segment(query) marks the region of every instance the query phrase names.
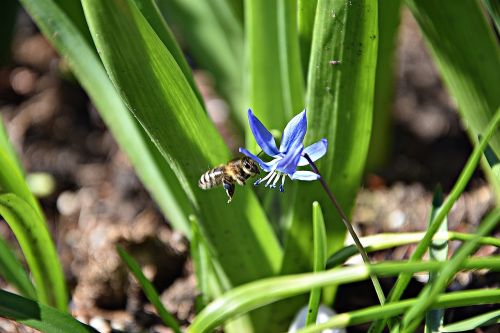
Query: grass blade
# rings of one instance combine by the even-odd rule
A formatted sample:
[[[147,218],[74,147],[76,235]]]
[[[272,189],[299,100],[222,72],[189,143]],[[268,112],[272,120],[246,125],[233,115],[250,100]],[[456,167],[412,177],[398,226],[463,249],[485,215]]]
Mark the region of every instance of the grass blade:
[[[9,246],[4,239],[0,237],[0,274],[5,280],[13,285],[22,295],[32,299],[36,299],[36,291],[31,281],[25,271],[23,266],[9,247]]]
[[[465,331],[474,330],[479,327],[484,326],[492,325],[500,323],[500,310],[496,310],[476,316],[451,324],[449,324],[441,328],[440,332],[461,332]]]
[[[164,324],[172,329],[175,333],[181,333],[181,329],[174,316],[168,312],[161,302],[160,298],[153,285],[145,276],[137,262],[128,254],[126,252],[122,247],[118,245],[117,250],[121,258],[128,268],[130,270],[141,286],[141,288],[148,299],[157,311]]]
[[[477,236],[473,239],[466,242],[458,249],[450,261],[445,264],[433,283],[427,285],[421,292],[418,298],[418,302],[409,309],[405,314],[402,321],[402,332],[407,333],[414,332],[418,326],[420,319],[428,308],[430,308],[436,299],[445,289],[448,284],[459,269],[461,265],[466,259],[477,248],[479,237],[484,236],[489,233],[497,226],[500,221],[500,207],[490,213],[481,224],[476,232]]]
[[[8,292],[0,289],[0,317],[4,317],[15,321],[38,330],[45,333],[65,333],[69,332],[76,333],[99,333],[95,329],[80,322],[72,317],[68,314],[43,304]]]
[[[319,272],[325,270],[326,258],[326,252],[327,248],[326,241],[326,234],[323,216],[319,203],[315,202],[313,204],[313,220],[314,254],[313,269],[314,272]],[[321,295],[321,288],[315,288],[311,290],[309,301],[308,310],[305,324],[308,325],[316,323],[316,320],[320,303]]]
[[[83,0],[84,10],[95,42],[110,77],[133,113],[143,126],[170,166],[200,218],[201,229],[213,251],[213,256],[219,260],[232,285],[236,285],[273,274],[277,271],[281,257],[281,249],[255,196],[247,188],[238,188],[238,192],[231,204],[227,205],[224,190],[203,191],[197,186],[200,175],[208,168],[231,159],[228,150],[198,101],[172,56],[135,6],[130,0],[113,0],[109,1]]]
[[[499,31],[500,33],[500,4],[498,1],[492,0],[483,0],[483,2],[486,6],[488,10],[489,14],[492,18],[496,27],[497,31]]]
[[[22,199],[14,194],[9,193],[0,195],[0,213],[9,225],[20,245],[34,279],[37,292],[38,300],[43,303],[56,306],[60,310],[67,310],[67,292],[63,273],[61,265],[58,259],[56,249],[45,224],[42,218],[34,209],[34,208]]]
[[[437,2],[430,0],[406,0],[407,4],[418,23],[430,47],[431,53],[451,94],[455,97],[461,114],[466,124],[471,140],[477,144],[480,133],[493,118],[500,104],[500,95],[497,88],[500,75],[500,48],[492,30],[485,18],[484,14],[479,5],[479,1],[463,1],[445,0]],[[491,140],[491,145],[496,154],[500,156],[500,132],[497,132]]]
[[[426,314],[425,333],[438,333],[443,323],[444,311],[443,309],[435,309],[427,312]],[[433,239],[429,251],[430,260],[435,260],[443,262],[447,261],[448,257],[448,242],[444,240]],[[432,207],[429,220],[429,224],[430,226],[435,217],[443,202],[443,195],[441,187],[439,187],[435,190],[432,203]],[[447,233],[448,229],[448,224],[446,216],[438,229],[437,233]],[[429,273],[429,279],[428,284],[433,285],[440,273]]]
[[[172,173],[171,169],[140,125],[129,112],[108,77],[92,46],[87,43],[82,35],[63,12],[50,0],[21,0],[23,5],[42,31],[59,53],[66,58],[73,72],[96,106],[104,120],[121,147],[127,154],[135,168],[140,178],[159,205],[163,213],[174,227],[189,236],[189,225],[186,217],[192,212],[192,208],[176,177]]]
[[[252,282],[232,289],[206,307],[195,319],[186,332],[207,332],[221,324],[226,320],[271,303],[307,292],[313,288],[354,282],[368,279],[371,273],[378,276],[391,276],[399,274],[400,272],[411,273],[426,271],[438,271],[443,263],[435,262],[385,262],[377,264],[353,266],[338,268],[322,272],[300,274],[267,278]],[[470,259],[463,263],[462,268],[467,269],[488,268],[496,271],[500,269],[500,256],[487,257]],[[485,294],[490,295],[491,290],[484,290]]]
[[[410,262],[420,260],[429,247],[434,236],[456,201],[462,193],[476,168],[490,139],[496,131],[500,123],[500,108],[486,130],[484,135],[479,143],[474,149],[459,177],[441,208],[437,213],[434,219],[426,233],[423,240],[419,243],[414,252],[410,258]],[[395,284],[390,293],[387,302],[398,301],[411,279],[411,275],[405,274],[401,274]],[[372,324],[369,332],[381,332],[385,325],[385,321],[377,321]]]
[[[376,319],[387,318],[396,316],[402,313],[409,307],[416,303],[417,299],[413,298],[381,306],[374,306],[363,309],[337,315],[326,322],[313,326],[311,326],[297,332],[298,333],[311,333],[320,332],[328,328],[338,328],[367,323]],[[436,307],[446,308],[493,303],[498,303],[500,292],[499,290],[467,290],[469,291],[452,292],[440,296],[436,302]]]

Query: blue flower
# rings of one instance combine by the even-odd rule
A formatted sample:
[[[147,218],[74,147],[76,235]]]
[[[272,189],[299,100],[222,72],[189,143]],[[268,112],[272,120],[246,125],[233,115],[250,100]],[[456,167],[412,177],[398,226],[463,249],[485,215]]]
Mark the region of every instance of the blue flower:
[[[257,143],[265,153],[273,158],[270,162],[265,162],[261,159],[244,148],[239,149],[240,152],[251,158],[259,164],[263,171],[268,172],[265,177],[257,180],[254,185],[267,181],[265,185],[275,188],[281,177],[280,192],[284,191],[284,183],[287,176],[293,180],[298,180],[311,181],[319,179],[319,175],[311,171],[297,170],[297,166],[304,166],[308,164],[307,159],[303,156],[306,154],[314,161],[322,157],[327,151],[327,140],[323,139],[305,148],[304,149],[303,142],[307,128],[307,119],[305,110],[294,117],[286,126],[283,133],[279,150],[272,135],[253,113],[250,108],[248,111],[248,117],[251,130]]]

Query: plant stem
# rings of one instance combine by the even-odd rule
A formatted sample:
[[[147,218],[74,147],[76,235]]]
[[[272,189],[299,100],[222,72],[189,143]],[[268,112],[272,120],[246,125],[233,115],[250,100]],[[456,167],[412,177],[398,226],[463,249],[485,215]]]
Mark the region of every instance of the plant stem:
[[[351,224],[347,216],[331,191],[328,185],[322,176],[318,169],[316,165],[312,160],[307,153],[303,155],[309,163],[313,171],[320,176],[319,180],[323,188],[327,194],[329,198],[338,212],[344,224],[351,236],[365,264],[370,264],[370,261],[366,252]],[[385,296],[381,287],[380,283],[378,279],[374,274],[370,274],[370,277],[374,286],[377,296],[381,305],[385,304]]]

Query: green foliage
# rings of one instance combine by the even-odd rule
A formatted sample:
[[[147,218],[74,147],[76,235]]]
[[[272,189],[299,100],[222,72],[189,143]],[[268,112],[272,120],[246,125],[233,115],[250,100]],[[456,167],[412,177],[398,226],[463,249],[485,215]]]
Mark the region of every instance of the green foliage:
[[[492,325],[500,323],[500,310],[496,310],[476,316],[451,324],[449,324],[441,328],[440,332],[461,332],[466,331],[473,330],[479,327],[484,326]]]
[[[139,265],[121,246],[117,246],[117,250],[121,258],[135,277],[141,286],[141,287],[149,301],[153,304],[164,324],[171,328],[175,333],[181,333],[180,327],[176,320],[174,316],[168,312],[161,302],[160,297],[154,288],[153,284],[146,278]]]
[[[95,329],[80,322],[66,313],[43,304],[8,292],[0,289],[0,316],[16,321],[45,333],[65,333],[69,332],[76,333],[98,333]]]
[[[314,241],[313,264],[313,272],[319,272],[325,269],[327,251],[326,234],[323,216],[319,203],[315,202],[313,204],[313,237]],[[308,310],[306,321],[307,326],[316,322],[321,296],[321,288],[315,288],[311,290],[309,299]]]
[[[62,269],[58,259],[56,250],[43,219],[34,208],[21,198],[14,194],[10,193],[0,195],[0,214],[6,221],[12,230],[22,249],[34,279],[39,302],[56,306],[61,310],[67,310],[67,292]]]
[[[30,298],[35,299],[36,297],[36,291],[31,281],[25,271],[22,265],[17,258],[3,238],[0,237],[0,274],[3,278],[14,286],[23,295]]]
[[[246,188],[238,188],[237,194],[231,205],[227,205],[224,191],[204,192],[197,187],[199,176],[209,167],[230,159],[229,152],[204,111],[197,98],[169,51],[157,36],[133,3],[128,0],[99,1],[85,0],[83,5],[93,38],[108,73],[123,99],[167,161],[200,218],[201,229],[233,286],[238,284],[274,274],[279,266],[281,250],[253,193]]]

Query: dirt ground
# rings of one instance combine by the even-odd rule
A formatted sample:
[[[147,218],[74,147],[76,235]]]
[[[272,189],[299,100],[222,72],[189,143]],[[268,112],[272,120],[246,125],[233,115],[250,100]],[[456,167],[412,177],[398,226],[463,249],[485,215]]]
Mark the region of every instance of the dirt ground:
[[[119,331],[136,332],[170,332],[162,324],[115,252],[114,245],[119,242],[141,263],[147,275],[154,283],[167,307],[186,326],[193,317],[193,305],[196,294],[192,265],[189,257],[187,241],[179,233],[172,231],[137,178],[127,158],[117,145],[84,92],[72,79],[64,64],[26,15],[21,14],[13,42],[11,63],[0,67],[0,113],[7,127],[9,135],[28,173],[34,173],[34,179],[48,179],[49,190],[41,200],[50,228],[54,235],[72,295],[71,309],[76,317],[103,332]],[[445,191],[449,191],[472,149],[456,112],[456,106],[449,97],[427,52],[414,21],[405,14],[398,47],[396,87],[393,115],[395,143],[385,168],[366,175],[365,187],[359,193],[353,219],[362,236],[385,232],[425,231],[433,189],[440,182]],[[479,170],[449,215],[449,229],[465,232],[474,230],[480,220],[494,205],[493,194]],[[342,312],[377,303],[368,283],[358,283],[340,287],[336,311]],[[496,274],[459,274],[451,289],[498,287],[500,276]],[[404,259],[411,253],[412,245],[389,251],[381,251],[372,256],[373,260]],[[486,310],[480,307],[447,311],[447,320],[454,320]],[[0,332],[27,332],[34,331],[6,320],[0,320]],[[17,246],[6,224],[0,221],[0,234]],[[408,296],[416,295],[423,284],[413,280]],[[353,327],[348,332],[365,332],[366,326]],[[496,249],[483,247],[479,254],[490,254]],[[393,279],[383,281],[384,289],[389,290]],[[349,297],[355,289],[357,295],[368,295],[364,298]],[[0,288],[10,288],[0,279]],[[219,98],[211,94],[205,94],[207,99]],[[203,74],[196,71],[195,76],[202,80]],[[214,91],[205,85],[201,91]],[[492,328],[480,332],[499,332]],[[451,250],[458,245],[451,243]]]

